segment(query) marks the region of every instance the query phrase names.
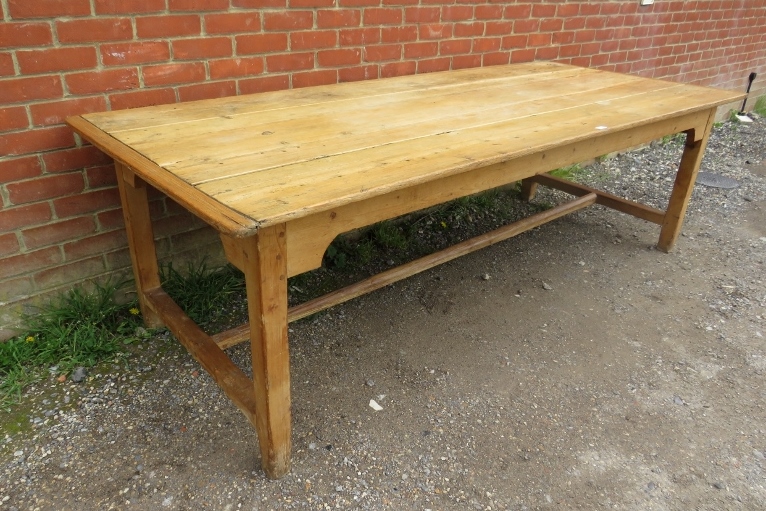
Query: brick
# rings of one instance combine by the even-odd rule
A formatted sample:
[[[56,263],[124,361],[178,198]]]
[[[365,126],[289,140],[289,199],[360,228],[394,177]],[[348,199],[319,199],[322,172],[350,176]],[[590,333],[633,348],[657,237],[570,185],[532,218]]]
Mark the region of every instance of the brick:
[[[203,63],[199,62],[191,62],[189,63],[175,63],[146,66],[142,69],[143,79],[146,86],[151,86],[197,82],[205,80],[205,67]]]
[[[547,46],[551,44],[552,34],[548,33],[533,33],[528,35],[527,42],[528,46],[532,47]]]
[[[364,9],[364,25],[368,26],[371,25],[392,25],[401,24],[403,19],[403,13],[402,9],[390,8],[371,8]]]
[[[289,88],[289,75],[275,75],[273,76],[269,76],[244,80],[239,80],[239,88],[241,94],[247,94],[271,91],[284,90]]]
[[[514,20],[519,19],[525,19],[530,17],[532,10],[532,6],[528,4],[517,4],[515,5],[509,5],[505,6],[502,17],[506,19],[510,19]],[[499,18],[499,16],[495,16],[495,18]]]
[[[107,41],[130,40],[133,36],[133,28],[130,18],[95,18],[93,19],[80,19],[64,21],[56,21],[56,30],[60,43],[102,42]]]
[[[503,18],[503,5],[480,5],[475,7],[475,18],[479,20],[495,20]]]
[[[380,42],[380,30],[377,28],[360,28],[356,29],[345,29],[339,31],[339,44],[341,47],[346,46],[363,46],[372,44],[376,44]]]
[[[0,176],[2,176],[2,181],[8,183],[14,181],[36,177],[41,175],[42,171],[41,159],[38,155],[15,158],[5,158],[0,161]]]
[[[92,189],[106,186],[113,187],[117,185],[115,171],[113,163],[100,166],[86,168],[85,171],[86,179],[88,187]]]
[[[293,88],[298,88],[322,85],[333,84],[338,83],[337,70],[318,70],[305,72],[294,73],[292,77],[292,84]]]
[[[562,18],[567,18],[577,16],[579,13],[580,6],[579,3],[567,3],[563,4],[559,4],[556,9],[556,16]]]
[[[470,20],[473,16],[473,7],[462,5],[456,6],[443,6],[441,9],[441,21],[463,21]]]
[[[10,52],[0,52],[0,77],[5,76],[14,76],[16,73],[14,66],[13,58]]]
[[[270,7],[275,8],[283,8],[287,6],[287,0],[232,0],[232,7],[249,8],[257,9],[260,8],[266,8]]]
[[[286,51],[288,46],[288,36],[284,33],[272,33],[268,34],[258,34],[239,36],[236,37],[236,53],[242,55],[268,53]]]
[[[518,20],[514,21],[513,26],[513,33],[527,33],[538,32],[540,24],[540,20],[536,19],[527,19],[525,20]]]
[[[337,49],[324,50],[317,52],[317,61],[319,66],[324,67],[339,67],[357,65],[361,63],[361,48],[341,48]]]
[[[418,5],[419,3],[425,4],[432,3],[441,4],[444,0],[424,0],[421,2],[418,0],[382,0],[382,4],[385,6],[397,6]]]
[[[124,228],[124,217],[122,209],[119,208],[98,213],[96,216],[97,222],[101,229],[106,231],[115,229]],[[150,203],[150,210],[153,214],[154,212],[153,203]]]
[[[444,71],[449,70],[451,66],[451,59],[448,57],[442,57],[438,58],[424,60],[417,61],[417,72],[422,73]]]
[[[45,249],[6,258],[0,266],[0,278],[4,281],[9,278],[14,277],[38,270],[38,269],[48,267],[62,262],[63,257],[58,247],[50,247]]]
[[[557,6],[550,4],[534,4],[532,8],[531,16],[535,18],[550,18],[556,15]]]
[[[4,103],[9,103],[25,101],[50,99],[63,96],[63,90],[60,78],[51,74],[50,76],[29,77],[13,78],[0,81],[0,100]]]
[[[225,10],[229,8],[229,0],[168,0],[168,9],[171,11],[202,11]]]
[[[580,55],[582,51],[582,45],[578,44],[573,44],[569,45],[564,45],[559,47],[558,55],[557,56],[561,58],[568,58],[575,57]]]
[[[349,82],[373,79],[379,78],[379,65],[364,65],[366,66],[361,66],[338,69],[338,76],[339,82]]]
[[[528,36],[526,35],[510,35],[502,38],[501,49],[506,50],[511,49],[526,48]]]
[[[229,13],[207,14],[204,17],[204,21],[205,29],[208,34],[235,34],[251,32],[258,32],[261,28],[261,18],[259,12],[227,12]]]
[[[209,82],[179,87],[178,90],[179,101],[191,101],[224,97],[228,97],[236,95],[236,83],[233,81],[224,81],[222,82]]]
[[[8,133],[0,136],[0,154],[11,156],[31,153],[61,148],[70,147],[74,145],[74,138],[72,130],[65,126],[57,126],[57,127],[37,129]]]
[[[318,10],[316,14],[318,28],[335,28],[359,26],[361,22],[362,15],[360,10],[344,9],[328,9],[324,10]]]
[[[93,146],[86,146],[45,153],[42,158],[47,173],[52,173],[75,170],[96,165],[104,165],[111,162],[111,158]]]
[[[90,15],[90,0],[8,0],[8,11],[12,19],[29,18],[50,18],[66,16],[85,16]]]
[[[401,58],[402,52],[402,44],[390,44],[388,45],[369,46],[364,49],[364,60],[367,62],[377,62],[389,60],[397,60]]]
[[[12,107],[0,108],[0,132],[11,131],[29,127],[29,121],[26,109],[24,107],[18,106],[16,107]]]
[[[37,126],[43,126],[63,123],[68,116],[85,114],[86,113],[98,112],[107,110],[106,100],[101,96],[96,97],[69,99],[47,103],[38,103],[30,105],[30,110],[33,124]]]
[[[136,68],[121,68],[119,69],[109,69],[101,71],[95,71],[69,74],[65,76],[65,81],[70,92],[74,94],[92,94],[112,91],[138,88],[139,82]]]
[[[24,230],[22,234],[25,246],[28,250],[33,250],[57,244],[63,241],[81,237],[95,231],[96,227],[94,220],[89,217],[81,217],[57,222],[43,226]]]
[[[566,18],[564,22],[564,30],[580,30],[585,28],[586,17],[574,17],[572,18]]]
[[[227,57],[232,55],[232,42],[230,38],[226,37],[202,37],[200,38],[185,39],[177,40],[172,42],[173,55],[175,60],[197,60],[221,57]]]
[[[94,0],[96,14],[144,14],[165,11],[165,0]]]
[[[333,47],[337,45],[337,32],[329,30],[325,31],[313,30],[302,32],[294,32],[290,34],[290,47],[291,51],[295,51]]]
[[[265,12],[263,16],[263,24],[264,30],[271,31],[288,31],[304,29],[309,29],[313,27],[313,13],[310,11],[287,11],[283,12]]]
[[[459,23],[455,24],[454,29],[454,37],[474,37],[483,36],[485,29],[485,22],[472,22],[470,23]]]
[[[100,275],[104,272],[105,268],[102,255],[91,258],[67,264],[63,266],[53,267],[53,265],[48,265],[45,270],[37,272],[33,277],[37,286],[44,289],[63,285],[75,282],[81,282],[88,278]]]
[[[164,104],[176,103],[176,94],[174,90],[169,88],[163,89],[140,90],[121,93],[117,93],[109,95],[111,110],[118,110]]]
[[[335,4],[335,0],[289,0],[289,8],[310,8],[333,7]]]
[[[551,60],[559,58],[560,48],[558,47],[541,47],[535,49],[535,59],[540,60]]]
[[[378,6],[381,4],[381,0],[339,0],[338,5],[341,7],[359,7]]]
[[[467,68],[480,67],[482,62],[481,55],[475,54],[470,55],[457,55],[452,57],[452,69],[460,69]]]
[[[487,53],[482,55],[482,66],[498,65],[502,65],[510,63],[510,56],[509,52],[497,52],[495,53]]]
[[[199,15],[190,15],[173,15],[151,16],[136,18],[136,31],[139,38],[158,38],[201,35],[201,21]]]
[[[439,42],[440,52],[441,55],[450,55],[464,53],[470,53],[472,44],[472,39],[454,39],[452,40],[447,40]]]
[[[49,199],[82,192],[84,185],[83,177],[81,173],[71,173],[41,177],[33,180],[14,183],[9,183],[7,186],[9,197],[12,203],[17,205]]]
[[[473,40],[472,52],[494,52],[500,50],[501,48],[502,39],[499,37],[494,37],[492,38],[477,38]]]
[[[8,233],[0,235],[0,257],[5,257],[10,255],[20,253],[20,247],[18,239],[15,233]],[[3,283],[3,287],[6,285]]]
[[[0,24],[0,48],[24,47],[25,48],[36,46],[50,45],[52,42],[52,32],[49,24],[40,22],[11,22],[5,21]]]
[[[418,26],[419,32],[419,40],[429,40],[448,39],[452,37],[453,29],[453,24],[421,24]]]
[[[436,56],[438,52],[438,42],[415,42],[413,43],[404,45],[404,59],[416,59]]]
[[[437,7],[407,7],[405,10],[405,21],[408,23],[431,23],[440,21],[440,9]]]
[[[415,61],[407,61],[403,62],[383,63],[380,68],[380,77],[384,78],[416,74],[417,66]]]
[[[486,23],[485,32],[485,36],[499,35],[501,36],[510,34],[514,31],[513,29],[515,22],[505,21],[491,21]]]
[[[118,250],[127,245],[127,237],[125,231],[121,229],[99,234],[65,244],[64,243],[63,248],[66,261],[72,261],[87,258],[94,255],[112,252]]]
[[[381,30],[381,42],[385,43],[404,42],[410,42],[418,40],[418,30],[416,26],[412,25],[404,25],[406,26],[384,27]]]
[[[0,211],[0,231],[9,231],[17,229],[21,227],[39,224],[49,221],[52,217],[51,209],[47,203],[40,203],[5,209]]]
[[[209,61],[210,78],[215,80],[220,79],[236,77],[241,77],[257,75],[263,73],[264,69],[264,61],[262,57],[239,57],[239,58],[216,60]]]
[[[149,63],[161,61],[166,61],[170,59],[170,50],[168,41],[142,41],[137,42],[102,44],[100,46],[101,59],[104,65],[111,66],[117,66]]]
[[[539,30],[542,32],[557,32],[562,30],[563,26],[563,19],[557,18],[550,18],[541,20]]]
[[[281,72],[313,69],[314,65],[314,53],[291,53],[289,54],[270,55],[266,57],[266,67],[269,72]]]
[[[97,60],[96,49],[91,46],[84,46],[80,47],[72,47],[52,48],[33,50],[17,51],[17,57],[20,69],[23,74],[38,74],[51,72],[64,71],[93,68],[97,65]]]

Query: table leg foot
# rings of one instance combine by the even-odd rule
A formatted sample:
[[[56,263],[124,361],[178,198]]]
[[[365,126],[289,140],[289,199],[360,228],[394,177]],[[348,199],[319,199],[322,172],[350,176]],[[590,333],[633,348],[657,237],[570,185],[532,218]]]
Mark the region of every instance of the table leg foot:
[[[536,194],[538,183],[528,178],[521,181],[521,196],[523,200],[529,201],[533,200]]]

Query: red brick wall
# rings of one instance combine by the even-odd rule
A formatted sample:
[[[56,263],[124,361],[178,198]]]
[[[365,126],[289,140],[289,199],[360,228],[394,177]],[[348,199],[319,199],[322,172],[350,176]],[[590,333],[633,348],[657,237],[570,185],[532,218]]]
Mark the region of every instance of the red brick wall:
[[[68,115],[270,90],[477,66],[547,59],[641,75],[742,90],[751,71],[761,74],[754,89],[763,91],[766,80],[766,3],[762,0],[658,0],[651,6],[639,6],[639,0],[542,1],[447,0],[0,0],[0,213],[0,330],[13,322],[21,305],[46,293],[67,288],[76,282],[126,269],[128,261],[111,164],[103,154],[84,144],[62,123]],[[159,195],[154,202],[161,254],[179,254],[212,238]]]

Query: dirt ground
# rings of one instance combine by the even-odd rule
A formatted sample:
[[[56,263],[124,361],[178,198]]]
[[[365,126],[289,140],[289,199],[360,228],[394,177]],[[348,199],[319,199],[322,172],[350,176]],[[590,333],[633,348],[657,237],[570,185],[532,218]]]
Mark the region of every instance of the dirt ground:
[[[144,343],[134,357],[102,367],[81,384],[50,381],[32,388],[9,420],[0,456],[0,509],[277,510],[289,509],[454,510],[620,509],[625,510],[766,510],[766,166],[766,120],[747,125],[727,125],[717,130],[702,169],[737,179],[738,189],[697,187],[682,238],[670,255],[654,250],[658,227],[596,206],[290,326],[293,414],[293,469],[282,481],[269,481],[262,475],[254,430],[196,363],[167,335]],[[592,173],[601,188],[632,191],[637,199],[661,203],[679,148],[654,147],[596,164]],[[232,349],[234,359],[246,367],[247,346]],[[368,405],[373,398],[383,409],[377,412]]]

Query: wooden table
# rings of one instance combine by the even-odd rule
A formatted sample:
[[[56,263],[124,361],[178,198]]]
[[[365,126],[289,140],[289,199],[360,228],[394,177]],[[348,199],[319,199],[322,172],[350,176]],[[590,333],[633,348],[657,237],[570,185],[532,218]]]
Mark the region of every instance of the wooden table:
[[[257,429],[264,472],[275,479],[289,472],[291,444],[290,389],[287,322],[296,319],[518,233],[596,202],[661,225],[658,247],[667,252],[677,239],[717,107],[741,99],[742,94],[549,63],[532,63],[454,71],[258,94],[72,117],[67,121],[80,135],[114,158],[142,314],[149,326],[167,325]],[[288,310],[286,278],[320,267],[326,247],[340,233],[522,179],[524,197],[531,198],[540,183],[572,193],[577,199],[420,260],[386,272],[351,287]],[[161,288],[146,189],[147,182],[218,230],[228,259],[245,274],[250,324],[213,336],[206,335]],[[685,131],[686,143],[667,209],[663,211],[548,176],[544,172]],[[253,379],[248,378],[222,350],[244,340],[251,340]]]

